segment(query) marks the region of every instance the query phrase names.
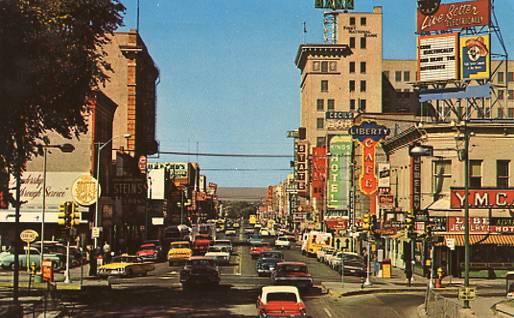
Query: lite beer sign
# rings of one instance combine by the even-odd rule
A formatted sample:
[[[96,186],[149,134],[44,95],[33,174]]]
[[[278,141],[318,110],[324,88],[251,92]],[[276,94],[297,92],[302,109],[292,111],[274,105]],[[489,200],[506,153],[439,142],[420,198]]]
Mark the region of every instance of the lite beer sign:
[[[487,189],[482,188],[480,189],[469,189],[468,194],[468,207],[476,209],[490,209],[495,208],[510,209],[514,208],[514,189],[499,189],[495,188]],[[452,209],[463,209],[465,204],[465,190],[462,188],[451,188],[451,197],[450,204]]]
[[[367,195],[370,195],[376,192],[378,183],[375,171],[375,147],[377,143],[384,139],[390,132],[390,130],[384,126],[380,125],[373,121],[367,121],[352,127],[349,131],[353,138],[360,142],[362,151],[362,173],[360,177],[360,191]]]

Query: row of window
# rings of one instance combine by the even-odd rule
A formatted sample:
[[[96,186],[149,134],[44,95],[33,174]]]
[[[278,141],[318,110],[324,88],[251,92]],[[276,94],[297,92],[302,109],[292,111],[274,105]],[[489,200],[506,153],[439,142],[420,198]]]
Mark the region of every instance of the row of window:
[[[497,111],[497,118],[501,119],[504,118],[514,118],[514,108],[507,108],[507,114],[505,114],[505,109],[503,108],[498,108]]]
[[[394,78],[395,82],[401,82],[402,80],[402,74],[403,76],[403,81],[407,82],[411,81],[410,71],[395,71],[394,74]],[[390,72],[388,71],[384,71],[383,74],[384,74],[386,78],[390,80]]]
[[[323,92],[328,92],[329,89],[328,80],[321,80],[320,85],[320,91]],[[367,88],[367,84],[366,80],[360,80],[360,87],[359,85],[360,92],[366,92]],[[355,92],[356,90],[356,81],[354,80],[350,80],[349,83],[349,87],[348,87],[350,92]]]
[[[335,61],[313,61],[313,71],[316,72],[328,73],[331,72],[337,72],[337,62]]]
[[[356,66],[355,62],[350,62],[349,65],[349,73],[355,73],[356,71]],[[360,72],[361,74],[365,74],[366,72],[366,62],[360,62]]]
[[[499,83],[503,83],[505,80],[505,73],[503,72],[498,72],[497,75],[497,80]],[[507,81],[510,82],[514,82],[514,72],[507,72]]]
[[[366,49],[367,47],[367,38],[365,37],[360,37],[360,49]],[[349,40],[349,47],[353,49],[356,48],[356,38],[354,37],[350,37]]]
[[[325,101],[324,99],[317,99],[316,104],[316,109],[319,113],[324,111]],[[333,99],[327,99],[327,111],[335,110],[335,100]],[[358,99],[359,106],[359,110],[365,112],[367,104],[366,99]],[[354,99],[350,99],[349,102],[350,102],[349,107],[350,110],[356,110],[357,101]],[[323,125],[317,125],[318,128],[321,129],[323,128]]]
[[[451,160],[441,160],[433,162],[433,172],[432,189],[434,193],[449,193],[452,185],[451,180],[452,176],[451,165]],[[496,160],[496,187],[504,189],[509,187],[509,170],[510,160]],[[471,188],[478,188],[482,187],[482,160],[469,160],[469,184]]]
[[[510,100],[514,100],[514,90],[507,90],[507,99]],[[505,90],[498,90],[497,92],[498,96],[498,99],[503,100],[505,97]]]
[[[360,17],[360,24],[361,26],[365,26],[367,23],[367,18],[365,17]],[[356,25],[356,18],[354,17],[350,17],[349,24],[353,26]]]

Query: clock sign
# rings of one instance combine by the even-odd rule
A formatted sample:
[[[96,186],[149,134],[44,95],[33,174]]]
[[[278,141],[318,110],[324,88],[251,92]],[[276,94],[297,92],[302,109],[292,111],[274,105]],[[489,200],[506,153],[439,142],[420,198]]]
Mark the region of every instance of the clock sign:
[[[441,0],[418,0],[418,8],[421,13],[426,16],[429,16],[435,14],[438,10],[440,6]]]

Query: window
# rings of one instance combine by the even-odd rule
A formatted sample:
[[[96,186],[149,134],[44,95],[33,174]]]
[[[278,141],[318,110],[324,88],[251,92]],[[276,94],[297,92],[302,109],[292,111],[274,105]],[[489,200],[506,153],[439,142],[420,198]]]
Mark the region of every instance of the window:
[[[497,118],[501,119],[504,118],[504,112],[503,108],[498,108],[497,113]]]
[[[350,110],[355,110],[356,103],[355,99],[350,99]]]
[[[498,99],[502,100],[504,99],[505,91],[506,90],[498,90]]]
[[[514,90],[508,90],[507,93],[507,97],[509,100],[513,100],[514,98]]]
[[[508,188],[509,186],[509,165],[510,161],[506,160],[497,160],[497,187],[500,188]]]
[[[337,70],[337,63],[336,61],[333,61],[329,62],[329,71],[332,72],[336,72]]]
[[[355,48],[355,39],[354,37],[350,37],[349,42],[350,49],[351,48]]]
[[[365,80],[361,80],[360,83],[360,91],[362,92],[366,92],[366,82]]]
[[[350,23],[349,21],[350,25],[355,25],[356,23],[355,17],[350,17]]]
[[[395,80],[396,82],[400,82],[401,80],[401,71],[395,71]]]
[[[514,118],[514,108],[508,108],[507,112],[508,112],[507,114],[508,118],[512,118],[510,119]]]
[[[498,80],[499,83],[503,83],[504,81],[504,72],[498,72],[497,76]]]
[[[321,92],[328,92],[328,80],[321,80]]]
[[[327,102],[327,110],[334,110],[335,108],[335,103],[334,99],[328,99]]]
[[[384,71],[383,74],[389,81],[389,74],[390,76],[389,72],[390,71]]]
[[[319,72],[320,70],[320,62],[318,61],[313,61],[313,71],[315,72]]]
[[[410,81],[410,73],[409,71],[405,71],[403,72],[404,80],[405,81]]]
[[[349,65],[349,73],[355,73],[355,62],[350,62]]]
[[[323,111],[324,109],[324,100],[322,99],[317,99],[317,111]]]
[[[451,182],[451,160],[441,160],[433,162],[433,168],[432,191],[434,194],[438,194],[442,193],[449,194],[450,190]]]
[[[366,49],[366,37],[361,37],[360,40],[360,48],[362,49]]]
[[[367,20],[366,17],[361,17],[360,22],[361,25],[364,26],[367,24]]]
[[[360,73],[364,73],[362,74],[366,73],[366,62],[360,62]]]
[[[325,146],[325,137],[317,137],[316,141],[316,145],[317,147],[324,146]]]
[[[362,111],[365,111],[366,109],[366,99],[360,99],[360,105],[359,109]]]
[[[469,163],[469,182],[470,187],[475,188],[479,188],[483,185],[481,183],[482,179],[481,172],[482,161],[480,160],[470,160]]]
[[[328,61],[322,61],[321,64],[321,72],[323,73],[327,73],[328,71]]]
[[[509,82],[513,82],[514,80],[514,72],[508,72],[507,75],[507,81]]]
[[[316,125],[317,129],[323,129],[324,127],[324,119],[322,118],[317,118],[317,122]]]
[[[349,91],[351,92],[355,91],[355,82],[354,80],[350,80],[349,83]]]

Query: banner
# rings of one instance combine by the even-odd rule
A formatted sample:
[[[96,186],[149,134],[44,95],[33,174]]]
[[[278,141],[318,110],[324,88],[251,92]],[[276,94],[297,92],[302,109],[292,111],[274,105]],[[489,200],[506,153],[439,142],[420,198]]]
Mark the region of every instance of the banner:
[[[485,35],[481,36],[469,36],[460,38],[460,43],[461,79],[486,79],[490,78],[490,35]]]
[[[331,137],[329,143],[329,148],[330,156],[328,160],[327,200],[327,208],[334,209],[348,209],[349,201],[351,170],[351,159],[353,147],[353,142],[351,136],[345,135]]]

